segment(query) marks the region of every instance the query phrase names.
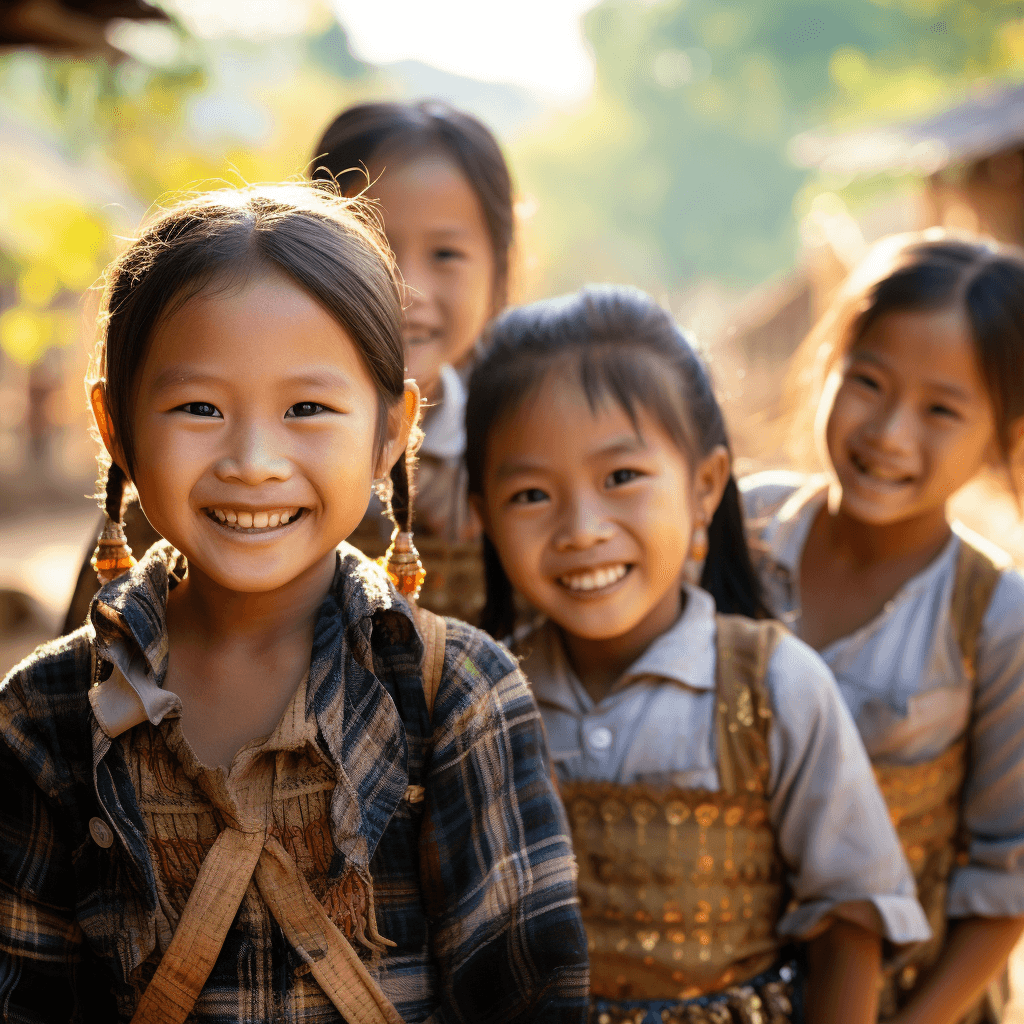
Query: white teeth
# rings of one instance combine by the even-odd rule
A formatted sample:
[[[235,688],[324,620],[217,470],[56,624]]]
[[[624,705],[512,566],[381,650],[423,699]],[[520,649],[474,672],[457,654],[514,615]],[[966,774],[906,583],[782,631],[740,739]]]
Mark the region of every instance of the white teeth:
[[[576,591],[593,591],[609,586],[624,577],[627,571],[627,566],[621,563],[614,566],[601,567],[593,570],[588,570],[560,577],[560,582],[571,590]]]
[[[225,525],[234,525],[238,529],[266,529],[284,525],[297,518],[302,509],[296,508],[287,510],[240,512],[215,508],[209,508],[207,513]]]

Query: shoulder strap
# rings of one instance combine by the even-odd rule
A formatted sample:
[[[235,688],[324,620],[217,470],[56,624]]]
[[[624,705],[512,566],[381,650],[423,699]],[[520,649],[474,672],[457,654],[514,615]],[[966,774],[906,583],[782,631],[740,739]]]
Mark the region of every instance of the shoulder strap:
[[[717,615],[716,732],[718,769],[722,791],[734,795],[744,792],[765,795],[768,789],[770,770],[768,734],[772,712],[770,697],[764,682],[769,661],[782,635],[783,627],[776,622],[768,620],[756,621],[739,615]]]
[[[977,646],[983,620],[1001,575],[1001,568],[984,552],[961,535],[951,598],[950,611],[951,622],[956,633],[965,673],[972,683],[975,679]]]
[[[424,652],[421,666],[423,689],[429,717],[432,719],[435,700],[439,687],[443,670],[446,638],[446,624],[444,618],[414,605],[416,623],[424,645]]]

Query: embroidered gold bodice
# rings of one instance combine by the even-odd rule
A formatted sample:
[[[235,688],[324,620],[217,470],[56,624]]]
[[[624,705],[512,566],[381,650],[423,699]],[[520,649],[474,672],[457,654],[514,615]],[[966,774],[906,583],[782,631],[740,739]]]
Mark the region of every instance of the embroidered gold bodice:
[[[775,962],[781,944],[774,931],[786,901],[785,875],[769,819],[768,794],[770,768],[767,739],[772,712],[764,680],[766,666],[780,634],[779,625],[719,615],[715,729],[720,790],[714,792],[578,781],[561,785],[579,865],[579,892],[589,944],[592,994],[615,999],[690,999],[754,976]]]
[[[969,760],[969,741],[965,737],[931,760],[913,766],[873,762],[875,774],[917,886],[917,896],[927,916],[933,932],[932,939],[913,948],[907,955],[897,958],[886,974],[879,1007],[880,1020],[891,1016],[909,1001],[916,987],[943,950],[947,928],[946,908],[949,879],[955,866],[970,861],[962,825],[962,796]],[[975,657],[981,623],[999,579],[999,569],[982,553],[962,540],[952,592],[950,617],[956,631],[965,674],[972,683],[975,677]],[[983,1019],[983,1011],[980,1005],[960,1023]]]

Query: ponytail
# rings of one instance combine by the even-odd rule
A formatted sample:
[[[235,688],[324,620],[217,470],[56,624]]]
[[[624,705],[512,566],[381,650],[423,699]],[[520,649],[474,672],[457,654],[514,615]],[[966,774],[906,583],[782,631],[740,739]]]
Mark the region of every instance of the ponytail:
[[[738,614],[753,618],[767,618],[771,615],[764,601],[762,588],[752,562],[747,542],[740,496],[734,476],[730,474],[723,496],[708,527],[708,554],[704,563],[700,585],[714,597],[718,613]]]

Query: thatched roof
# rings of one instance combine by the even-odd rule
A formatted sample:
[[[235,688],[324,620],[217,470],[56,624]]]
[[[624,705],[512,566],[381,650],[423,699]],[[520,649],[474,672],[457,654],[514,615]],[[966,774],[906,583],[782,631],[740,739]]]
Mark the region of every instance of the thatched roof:
[[[932,174],[950,164],[975,162],[1001,152],[1024,147],[1024,85],[1015,85],[972,94],[960,104],[922,120],[840,134],[817,131],[808,132],[794,138],[790,145],[790,157],[800,166],[843,175],[867,175],[885,172]]]
[[[145,20],[167,20],[167,16],[160,10],[142,0],[0,0],[0,47],[31,46],[52,50],[86,53],[105,53],[112,56],[122,56],[105,40],[108,23],[116,19]]]

